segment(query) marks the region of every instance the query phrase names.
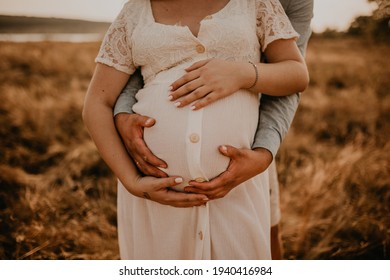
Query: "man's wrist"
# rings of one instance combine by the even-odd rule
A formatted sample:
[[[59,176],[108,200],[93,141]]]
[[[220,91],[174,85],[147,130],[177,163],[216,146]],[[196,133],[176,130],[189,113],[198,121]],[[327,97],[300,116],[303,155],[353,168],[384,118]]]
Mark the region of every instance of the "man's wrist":
[[[273,154],[268,149],[261,147],[255,147],[257,148],[253,148],[253,152],[254,151],[260,155],[266,163],[271,164],[273,160]]]
[[[132,114],[131,113],[123,112],[119,113],[114,116],[114,122],[117,129],[121,127],[121,125],[122,125],[128,120],[128,116]]]

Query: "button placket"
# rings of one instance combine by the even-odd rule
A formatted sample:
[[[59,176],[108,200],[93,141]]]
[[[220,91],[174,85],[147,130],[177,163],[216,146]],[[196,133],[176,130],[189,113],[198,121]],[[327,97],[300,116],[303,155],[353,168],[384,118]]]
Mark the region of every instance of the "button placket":
[[[188,117],[187,131],[186,148],[187,161],[188,169],[192,178],[206,178],[203,171],[201,167],[201,155],[202,129],[203,109],[194,111],[190,111]]]
[[[186,138],[186,150],[188,170],[192,179],[198,182],[203,182],[208,180],[204,172],[201,167],[201,158],[202,136],[203,109],[197,110],[189,110],[188,115]],[[210,258],[210,244],[209,221],[209,206],[207,203],[205,207],[198,207],[196,211],[199,211],[199,218],[195,232],[197,241],[196,250],[196,254],[198,259]],[[207,59],[207,53],[205,45],[197,38],[194,41],[194,47],[197,54],[195,57],[197,60]]]
[[[209,206],[210,205],[206,204],[206,207],[198,207],[197,209],[199,215],[199,219],[197,225],[195,235],[196,233],[195,239],[196,237],[196,255],[198,259],[209,259],[210,257],[210,229],[209,210]]]
[[[204,237],[203,232],[204,231],[199,231],[198,234],[200,240],[202,241]]]

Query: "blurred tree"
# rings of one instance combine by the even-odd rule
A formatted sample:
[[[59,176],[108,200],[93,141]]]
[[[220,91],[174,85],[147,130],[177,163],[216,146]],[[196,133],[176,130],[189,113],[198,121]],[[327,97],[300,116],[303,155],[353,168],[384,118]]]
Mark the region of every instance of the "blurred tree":
[[[377,10],[375,10],[374,15],[375,18],[386,18],[386,16],[389,20],[390,12],[390,0],[368,0],[368,2],[376,2],[378,6]]]
[[[368,2],[375,2],[377,5],[377,9],[373,12],[372,16],[361,16],[357,17],[351,25],[347,33],[351,35],[357,36],[361,36],[378,41],[383,41],[390,42],[390,0],[368,0]]]

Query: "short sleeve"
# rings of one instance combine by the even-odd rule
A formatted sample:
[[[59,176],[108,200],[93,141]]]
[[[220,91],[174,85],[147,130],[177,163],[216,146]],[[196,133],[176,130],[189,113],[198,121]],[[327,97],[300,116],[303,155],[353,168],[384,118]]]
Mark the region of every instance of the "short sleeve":
[[[256,11],[257,15],[256,19],[257,29],[257,36],[259,40],[261,46],[261,50],[264,51],[270,43],[276,40],[281,39],[296,39],[300,36],[294,29],[291,24],[283,8],[278,0],[256,0]]]
[[[131,1],[124,5],[121,11],[117,17],[111,25],[106,33],[95,61],[113,67],[118,70],[125,73],[130,74],[134,73],[135,69],[132,57],[131,44],[131,35],[134,23],[131,19],[130,9],[129,4]]]

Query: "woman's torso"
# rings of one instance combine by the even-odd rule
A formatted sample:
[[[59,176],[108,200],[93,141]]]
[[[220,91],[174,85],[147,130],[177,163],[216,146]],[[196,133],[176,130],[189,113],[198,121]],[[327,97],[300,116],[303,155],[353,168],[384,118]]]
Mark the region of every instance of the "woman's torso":
[[[213,178],[226,169],[229,159],[219,154],[218,145],[226,144],[250,149],[257,126],[258,114],[259,96],[244,90],[239,91],[202,109],[195,111],[191,111],[189,106],[182,108],[177,108],[168,99],[170,84],[185,73],[184,68],[199,60],[214,58],[236,61],[260,61],[260,47],[256,33],[256,18],[254,8],[250,6],[253,1],[232,0],[218,12],[206,17],[201,21],[198,36],[194,36],[188,27],[168,25],[157,23],[154,18],[149,1],[144,1],[144,8],[140,13],[140,21],[135,28],[132,34],[132,55],[135,66],[141,67],[146,86],[136,96],[138,101],[132,109],[137,113],[155,118],[157,123],[152,127],[145,130],[144,137],[147,144],[152,151],[167,162],[169,166],[167,173],[171,175],[183,176],[185,180],[182,186],[192,179],[205,180]]]

